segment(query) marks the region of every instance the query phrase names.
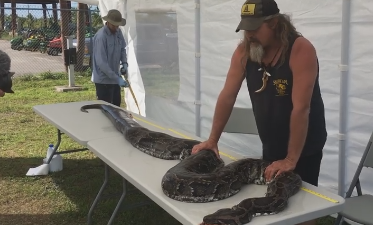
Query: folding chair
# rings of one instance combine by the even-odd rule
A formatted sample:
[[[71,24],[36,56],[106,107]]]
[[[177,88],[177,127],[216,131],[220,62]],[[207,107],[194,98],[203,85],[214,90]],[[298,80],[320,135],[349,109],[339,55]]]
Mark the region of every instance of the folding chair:
[[[254,134],[257,135],[258,133],[256,124],[253,112],[251,108],[246,108],[234,107],[225,127],[222,132],[231,133]]]
[[[339,225],[344,217],[345,218],[358,223],[366,225],[373,225],[373,196],[368,194],[362,194],[361,187],[359,179],[363,167],[368,167],[373,168],[373,144],[372,146],[373,138],[373,133],[372,133],[369,141],[364,152],[351,183],[349,188],[346,194],[345,201],[345,205],[343,211],[339,212],[335,224],[335,225]],[[356,186],[358,196],[351,197],[353,191]]]

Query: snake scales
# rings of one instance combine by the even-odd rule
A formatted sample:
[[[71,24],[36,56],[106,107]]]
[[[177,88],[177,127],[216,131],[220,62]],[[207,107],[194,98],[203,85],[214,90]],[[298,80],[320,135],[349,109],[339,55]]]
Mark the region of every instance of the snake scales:
[[[168,170],[161,181],[162,190],[166,196],[179,201],[199,203],[217,201],[227,198],[238,193],[244,184],[257,184],[262,185],[267,184],[267,191],[264,197],[250,198],[245,199],[231,208],[223,208],[211,214],[207,215],[203,218],[203,224],[238,225],[249,223],[254,216],[275,214],[280,212],[285,209],[288,203],[288,199],[299,191],[302,182],[300,176],[292,172],[285,172],[273,179],[270,183],[266,183],[263,177],[264,170],[270,164],[260,159],[246,158],[235,161],[227,165],[210,150],[203,150],[198,153],[191,155],[191,150],[199,141],[174,137],[164,133],[152,131],[143,127],[134,120],[129,112],[109,105],[101,104],[82,105],[81,111],[88,112],[87,109],[101,109],[118,131],[122,133],[125,139],[131,143],[134,147],[145,153],[158,158],[169,160],[182,160],[178,164]]]

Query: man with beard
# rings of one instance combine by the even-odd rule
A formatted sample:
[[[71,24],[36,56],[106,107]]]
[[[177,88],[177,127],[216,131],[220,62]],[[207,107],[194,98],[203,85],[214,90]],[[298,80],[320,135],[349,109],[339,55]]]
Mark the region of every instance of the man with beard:
[[[14,74],[14,72],[10,72],[11,62],[11,60],[8,54],[5,52],[1,50],[0,51],[0,97],[4,97],[5,95],[5,93],[14,93],[14,91],[12,89],[12,77]]]
[[[113,9],[108,11],[107,15],[102,18],[106,21],[104,26],[96,33],[93,41],[94,45],[92,57],[92,80],[95,84],[96,90],[96,95],[98,100],[102,100],[113,104],[117,106],[121,106],[121,91],[120,87],[128,87],[127,82],[120,76],[119,71],[120,62],[122,65],[120,73],[122,74],[126,74],[128,65],[126,51],[126,43],[122,33],[118,27],[126,25],[126,21],[118,10]]]
[[[308,40],[298,33],[288,17],[280,12],[274,0],[247,0],[241,8],[241,20],[235,32],[244,30],[244,39],[234,51],[225,84],[217,100],[211,132],[209,138],[193,148],[192,155],[203,149],[211,149],[219,156],[217,144],[230,115],[242,83],[246,79],[248,89],[260,139],[262,143],[262,158],[273,163],[265,171],[265,178],[268,182],[275,176],[286,171],[293,171],[299,174],[303,181],[317,186],[324,145],[327,137],[324,112],[324,106],[319,87],[319,72],[318,61],[315,48]],[[306,225],[317,224],[314,220],[302,224]]]

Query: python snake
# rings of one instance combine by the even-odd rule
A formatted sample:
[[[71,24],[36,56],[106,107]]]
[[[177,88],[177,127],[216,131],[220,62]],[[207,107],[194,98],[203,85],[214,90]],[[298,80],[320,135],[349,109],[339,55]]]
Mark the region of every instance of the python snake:
[[[217,225],[242,225],[250,222],[254,216],[269,215],[278,213],[285,209],[288,203],[288,199],[299,191],[302,183],[300,176],[292,172],[286,172],[276,177],[270,182],[266,183],[263,175],[266,168],[270,163],[261,159],[247,158],[240,159],[226,165],[212,150],[203,150],[195,154],[191,154],[192,147],[200,141],[175,137],[161,132],[152,131],[142,126],[133,119],[132,114],[119,108],[104,104],[91,104],[80,107],[82,112],[88,112],[87,109],[100,109],[129,143],[136,148],[145,153],[158,158],[168,160],[175,160],[180,159],[179,163],[168,170],[162,179],[161,184],[163,192],[166,196],[179,201],[196,203],[211,202],[225,199],[238,193],[243,185],[250,184],[267,185],[267,189],[265,197],[247,198],[231,208],[224,208],[205,216],[202,224]]]

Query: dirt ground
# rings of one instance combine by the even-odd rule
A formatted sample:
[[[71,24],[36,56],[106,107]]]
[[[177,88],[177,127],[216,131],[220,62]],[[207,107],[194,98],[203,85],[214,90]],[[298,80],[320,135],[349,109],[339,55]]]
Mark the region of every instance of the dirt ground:
[[[35,74],[49,71],[54,72],[63,72],[65,67],[64,66],[64,62],[61,54],[57,56],[51,56],[45,53],[43,54],[37,51],[34,52],[22,50],[20,51],[10,49],[10,42],[5,40],[0,40],[0,49],[8,53],[12,61],[11,67],[11,71],[15,72],[14,76],[18,76],[26,74]]]

